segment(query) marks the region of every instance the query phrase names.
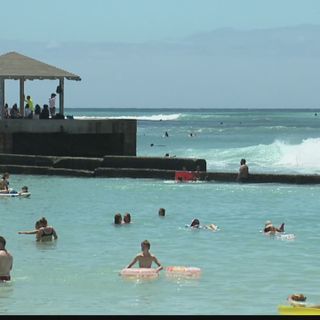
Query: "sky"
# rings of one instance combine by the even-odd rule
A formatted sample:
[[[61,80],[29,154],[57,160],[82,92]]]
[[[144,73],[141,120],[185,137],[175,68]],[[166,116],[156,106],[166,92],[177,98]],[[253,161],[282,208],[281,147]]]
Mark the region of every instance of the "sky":
[[[319,71],[320,1],[316,0],[95,0],[88,1],[80,0],[27,0],[0,0],[1,9],[0,17],[3,27],[0,32],[0,54],[15,51],[80,75],[82,79],[81,83],[66,80],[66,107],[170,107],[255,108],[282,107],[289,108],[318,107],[320,101],[317,88],[319,81]],[[26,86],[39,101],[46,100],[55,85],[34,82]],[[8,102],[13,104],[19,84],[6,81]]]

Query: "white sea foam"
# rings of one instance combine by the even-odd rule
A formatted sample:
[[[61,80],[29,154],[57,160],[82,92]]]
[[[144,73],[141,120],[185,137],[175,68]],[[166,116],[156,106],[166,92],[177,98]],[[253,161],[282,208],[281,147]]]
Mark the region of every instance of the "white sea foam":
[[[98,119],[96,120],[111,119],[134,119],[139,120],[158,121],[168,121],[177,120],[180,116],[181,118],[181,113],[176,113],[178,114],[171,114],[167,115],[163,114],[158,114],[147,116],[146,115],[142,116],[132,115],[131,117],[130,115],[124,116],[75,116],[74,119],[81,120],[91,120]]]
[[[251,171],[260,172],[268,172],[272,171],[277,172],[294,172],[308,174],[320,174],[320,138],[308,138],[297,144],[291,144],[284,141],[276,140],[271,144],[268,145],[262,144],[238,148],[232,148],[223,150],[219,149],[215,149],[199,151],[195,155],[195,150],[187,149],[187,156],[190,156],[207,159],[207,170],[232,171],[237,170],[241,158],[246,158]]]

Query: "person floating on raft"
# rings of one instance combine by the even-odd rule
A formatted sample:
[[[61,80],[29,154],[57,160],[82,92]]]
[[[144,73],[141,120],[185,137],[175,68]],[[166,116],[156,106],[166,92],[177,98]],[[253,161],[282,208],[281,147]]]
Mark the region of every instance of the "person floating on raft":
[[[269,235],[275,235],[277,233],[283,233],[284,231],[284,225],[285,225],[283,222],[279,228],[275,227],[270,220],[268,221],[266,221],[265,226],[263,230],[264,234]]]

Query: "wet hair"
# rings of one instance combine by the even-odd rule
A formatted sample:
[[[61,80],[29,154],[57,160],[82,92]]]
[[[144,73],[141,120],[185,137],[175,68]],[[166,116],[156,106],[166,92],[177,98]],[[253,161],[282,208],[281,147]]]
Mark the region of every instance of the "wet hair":
[[[124,215],[123,220],[125,223],[130,223],[131,221],[131,217],[130,213],[129,214],[128,212]]]
[[[5,172],[2,177],[2,179],[8,178],[9,177],[9,173],[7,172]]]
[[[193,219],[190,226],[197,226],[197,228],[200,224],[200,223],[199,219]]]
[[[42,217],[39,221],[42,226],[47,226],[48,223],[46,218],[44,217]]]
[[[39,220],[37,220],[35,224],[35,229],[39,229],[41,226],[41,221]]]
[[[6,245],[6,241],[4,237],[0,236],[0,242],[3,246],[4,248]]]
[[[302,294],[293,294],[289,297],[293,300],[296,301],[302,301],[302,302],[306,301],[307,297]]]
[[[120,213],[116,213],[114,217],[114,224],[121,224],[122,220],[122,217]]]
[[[165,209],[163,208],[159,208],[159,213],[158,211],[159,215],[160,216],[165,216]]]
[[[147,246],[148,248],[149,250],[151,246],[151,245],[149,241],[148,240],[144,240],[141,244],[141,246]]]
[[[241,158],[240,164],[246,164],[246,160],[243,158],[242,160]]]

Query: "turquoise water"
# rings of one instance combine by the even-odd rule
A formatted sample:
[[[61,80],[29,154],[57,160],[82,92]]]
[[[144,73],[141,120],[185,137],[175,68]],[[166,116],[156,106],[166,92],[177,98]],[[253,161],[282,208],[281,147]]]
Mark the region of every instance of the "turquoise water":
[[[0,233],[7,239],[7,249],[15,256],[11,283],[0,283],[0,315],[21,314],[55,314],[114,315],[135,314],[146,315],[193,314],[206,315],[277,314],[277,305],[286,303],[287,295],[296,292],[303,292],[310,302],[320,302],[317,278],[319,268],[318,249],[318,219],[320,203],[320,186],[314,185],[216,183],[212,182],[186,183],[148,179],[121,179],[10,175],[10,186],[17,188],[27,184],[32,194],[29,199],[0,199],[1,224]],[[221,171],[238,171],[240,157],[246,157],[250,169],[258,171],[318,173],[319,166],[317,162],[318,126],[313,111],[260,111],[220,111],[225,117],[229,116],[234,123],[240,119],[251,119],[247,127],[236,129],[231,126],[218,136],[213,126],[227,126],[229,120],[220,125],[221,116],[209,111],[195,113],[195,119],[183,110],[174,120],[138,120],[138,154],[161,154],[169,150],[185,157],[201,151],[214,171],[216,164]],[[164,266],[179,265],[199,267],[203,270],[200,279],[169,279],[162,270],[158,279],[147,281],[131,281],[121,278],[118,274],[140,250],[140,242],[147,239],[151,242],[151,250]],[[18,235],[17,231],[32,229],[36,220],[44,215],[57,231],[59,238],[55,243],[36,244],[34,235]],[[260,232],[266,220],[271,220],[277,225],[285,222],[286,233],[295,235],[294,241],[266,237]],[[170,118],[179,113],[174,110],[125,110],[114,116],[156,117],[160,114]],[[216,223],[220,231],[192,230],[184,227],[196,216],[202,224]],[[128,212],[132,215],[132,225],[116,226],[112,224],[114,214]],[[113,111],[107,110],[95,112],[77,110],[78,116],[111,116]],[[313,148],[312,157],[298,158],[302,149],[306,152]],[[166,217],[160,218],[157,211],[161,207],[166,208]],[[280,133],[270,129],[276,123],[283,128]],[[194,138],[187,137],[190,130],[197,132]],[[150,147],[149,141],[166,146]],[[167,129],[169,138],[161,136]],[[295,157],[295,161],[280,161]],[[256,129],[256,135],[247,135]],[[267,153],[273,160],[265,159]],[[223,155],[211,150],[220,150]],[[265,137],[268,128],[271,133]],[[259,154],[249,152],[260,150]],[[273,147],[276,142],[280,148]]]

